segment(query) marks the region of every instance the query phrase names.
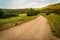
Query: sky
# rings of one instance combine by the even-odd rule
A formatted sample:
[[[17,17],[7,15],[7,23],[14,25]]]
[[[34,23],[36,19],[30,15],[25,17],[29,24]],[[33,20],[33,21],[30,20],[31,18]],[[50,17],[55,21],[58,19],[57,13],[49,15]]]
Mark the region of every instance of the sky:
[[[0,8],[9,9],[13,9],[26,8],[41,8],[50,4],[59,3],[60,3],[60,0],[0,0]]]

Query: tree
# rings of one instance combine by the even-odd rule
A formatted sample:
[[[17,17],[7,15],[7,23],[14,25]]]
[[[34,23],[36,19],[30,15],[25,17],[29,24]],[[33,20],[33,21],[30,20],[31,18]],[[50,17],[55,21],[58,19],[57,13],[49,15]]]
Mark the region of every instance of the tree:
[[[39,13],[35,10],[31,8],[27,13],[27,16],[33,16],[38,14]]]
[[[50,11],[48,9],[45,11],[46,15],[49,15],[50,13]]]
[[[3,18],[4,13],[0,8],[0,19]]]
[[[56,14],[60,15],[60,10],[58,10],[57,9]]]
[[[47,12],[46,15],[49,15],[51,13]]]

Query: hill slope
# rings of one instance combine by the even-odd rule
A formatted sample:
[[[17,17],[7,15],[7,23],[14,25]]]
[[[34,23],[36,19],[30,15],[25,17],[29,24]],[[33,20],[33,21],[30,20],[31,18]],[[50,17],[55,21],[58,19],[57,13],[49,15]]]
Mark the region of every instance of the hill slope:
[[[52,4],[45,7],[44,7],[42,11],[45,12],[49,12],[60,13],[60,3],[56,4]]]

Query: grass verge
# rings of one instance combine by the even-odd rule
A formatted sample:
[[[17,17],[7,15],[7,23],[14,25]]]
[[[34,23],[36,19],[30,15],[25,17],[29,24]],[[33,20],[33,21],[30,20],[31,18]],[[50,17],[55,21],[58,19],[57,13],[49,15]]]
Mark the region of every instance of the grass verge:
[[[17,17],[13,17],[4,19],[0,19],[0,31],[2,31],[9,28],[16,26],[28,21],[36,18],[38,16],[28,16],[25,14],[19,14],[19,16]]]

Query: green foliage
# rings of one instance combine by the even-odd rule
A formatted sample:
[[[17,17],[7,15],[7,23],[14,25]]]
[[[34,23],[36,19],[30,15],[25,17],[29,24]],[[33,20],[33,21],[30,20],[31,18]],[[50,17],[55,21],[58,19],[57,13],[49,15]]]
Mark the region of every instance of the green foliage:
[[[49,15],[51,13],[47,12],[46,11],[46,15]]]
[[[56,14],[60,15],[60,11],[57,11]]]
[[[0,10],[0,19],[12,17],[18,16],[18,14],[14,13],[5,13],[1,8]]]
[[[31,8],[27,13],[27,16],[33,16],[38,14],[39,12]]]
[[[2,18],[6,18],[15,17],[19,15],[15,13],[14,13],[8,13],[3,15],[5,16]]]
[[[0,19],[3,18],[4,13],[0,8]]]

